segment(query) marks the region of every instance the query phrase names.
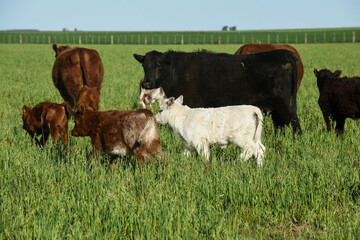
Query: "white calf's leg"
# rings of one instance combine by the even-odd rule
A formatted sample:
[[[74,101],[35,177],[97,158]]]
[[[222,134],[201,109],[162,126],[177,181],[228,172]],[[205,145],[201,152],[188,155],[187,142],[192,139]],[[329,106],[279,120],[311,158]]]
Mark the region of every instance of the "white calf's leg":
[[[189,148],[187,147],[185,147],[185,149],[183,153],[185,156],[189,157],[191,154],[191,152]]]
[[[208,162],[210,158],[210,154],[209,147],[208,145],[198,144],[199,145],[195,145],[197,146],[195,147],[199,155],[201,155],[205,157]]]

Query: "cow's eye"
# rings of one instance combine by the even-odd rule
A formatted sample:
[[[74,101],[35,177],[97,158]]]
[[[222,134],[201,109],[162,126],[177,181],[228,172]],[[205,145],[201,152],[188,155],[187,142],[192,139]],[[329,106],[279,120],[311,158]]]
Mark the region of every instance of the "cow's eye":
[[[161,113],[163,110],[164,109],[159,109],[159,113]]]

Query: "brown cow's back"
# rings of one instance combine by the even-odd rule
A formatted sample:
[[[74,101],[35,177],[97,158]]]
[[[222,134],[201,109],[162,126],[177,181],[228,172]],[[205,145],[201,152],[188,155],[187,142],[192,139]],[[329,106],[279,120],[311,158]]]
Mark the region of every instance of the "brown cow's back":
[[[298,91],[303,77],[304,71],[302,62],[299,54],[295,48],[289,45],[285,45],[267,44],[246,44],[239,48],[239,49],[234,53],[238,55],[255,53],[259,52],[270,51],[278,49],[283,49],[293,52],[296,57],[298,61],[297,64],[297,89]]]
[[[80,92],[84,86],[92,87],[96,87],[100,95],[101,86],[103,79],[104,71],[102,62],[98,53],[96,50],[83,48],[58,47],[53,44],[53,48],[56,53],[56,59],[53,66],[52,77],[55,86],[59,91],[64,100],[69,102],[73,108],[74,108],[80,97]]]

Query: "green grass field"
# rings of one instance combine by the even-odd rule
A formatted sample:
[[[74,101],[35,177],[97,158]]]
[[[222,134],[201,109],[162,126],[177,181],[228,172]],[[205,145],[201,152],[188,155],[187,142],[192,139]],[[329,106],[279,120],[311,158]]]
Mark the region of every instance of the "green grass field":
[[[60,144],[55,153],[50,140],[43,150],[31,144],[30,138],[22,128],[21,109],[24,104],[31,107],[42,101],[64,102],[51,80],[52,65],[55,59],[51,45],[24,45],[0,44],[0,239],[56,238],[153,239],[232,239],[307,238],[360,239],[360,126],[358,121],[347,119],[343,139],[337,138],[334,131],[328,133],[317,100],[319,96],[313,69],[327,68],[333,71],[340,69],[347,76],[360,76],[360,43],[350,44],[294,44],[303,60],[305,73],[298,95],[298,113],[303,131],[303,136],[293,136],[290,128],[275,136],[271,119],[265,117],[263,129],[262,141],[266,148],[264,167],[259,168],[253,158],[247,162],[238,161],[241,150],[233,145],[224,150],[214,146],[211,150],[212,160],[209,164],[195,154],[188,158],[182,155],[183,146],[168,126],[160,126],[161,144],[167,149],[166,164],[153,164],[141,171],[138,164],[134,168],[135,157],[118,160],[114,172],[109,172],[106,157],[100,158],[89,168],[87,158],[91,152],[90,138],[70,138],[67,154],[62,154]],[[103,61],[105,73],[101,96],[100,110],[138,108],[139,82],[143,75],[142,67],[133,57],[133,53],[143,54],[152,50],[164,51],[169,50],[190,51],[205,49],[217,52],[234,53],[241,45],[84,45],[98,50]],[[75,124],[71,120],[69,126],[70,131]]]

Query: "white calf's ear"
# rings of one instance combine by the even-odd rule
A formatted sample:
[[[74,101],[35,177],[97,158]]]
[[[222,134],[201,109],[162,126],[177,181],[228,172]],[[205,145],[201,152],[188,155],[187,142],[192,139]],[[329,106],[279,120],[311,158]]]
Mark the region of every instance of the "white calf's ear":
[[[176,102],[182,105],[183,103],[183,95],[180,95],[176,100]]]
[[[174,97],[170,97],[172,98],[169,98],[167,104],[169,107],[174,104],[175,100]]]

